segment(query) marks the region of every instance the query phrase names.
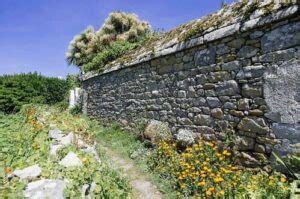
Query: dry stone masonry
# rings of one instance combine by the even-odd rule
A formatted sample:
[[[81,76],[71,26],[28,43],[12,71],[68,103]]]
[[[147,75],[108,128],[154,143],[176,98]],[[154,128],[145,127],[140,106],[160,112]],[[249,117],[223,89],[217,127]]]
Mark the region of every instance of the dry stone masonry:
[[[220,27],[212,26],[200,33],[182,41],[176,35],[166,43],[159,41],[151,49],[135,51],[129,60],[120,62],[113,62],[111,67],[99,74],[86,74],[82,75],[84,91],[84,110],[89,116],[100,119],[106,118],[131,123],[135,123],[141,119],[152,119],[167,123],[175,136],[193,138],[203,137],[204,139],[217,141],[221,144],[231,136],[227,129],[233,129],[235,142],[240,152],[240,160],[248,166],[263,165],[268,163],[268,158],[273,150],[283,155],[300,151],[300,24],[299,5],[292,3],[286,3],[282,4],[271,1],[263,1],[248,13],[249,16],[240,20],[241,16],[237,15]],[[224,15],[234,12],[231,5],[219,11]],[[253,1],[246,5],[251,6]]]

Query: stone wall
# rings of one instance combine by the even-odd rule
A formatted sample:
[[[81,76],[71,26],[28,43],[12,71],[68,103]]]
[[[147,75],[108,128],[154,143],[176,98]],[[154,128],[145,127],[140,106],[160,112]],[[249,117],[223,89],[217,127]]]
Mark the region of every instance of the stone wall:
[[[240,23],[221,28],[192,39],[183,43],[168,46],[156,56],[112,69],[96,75],[83,77],[83,85],[85,92],[85,112],[90,116],[96,118],[107,118],[119,121],[138,122],[141,118],[158,120],[168,123],[174,134],[180,129],[190,129],[195,137],[202,137],[208,140],[215,140],[221,143],[228,139],[228,129],[232,128],[235,132],[234,138],[240,152],[240,160],[248,166],[261,165],[267,164],[267,159],[273,149],[282,154],[300,151],[300,60],[300,26],[299,9],[297,5],[293,5],[270,15],[256,18]]]

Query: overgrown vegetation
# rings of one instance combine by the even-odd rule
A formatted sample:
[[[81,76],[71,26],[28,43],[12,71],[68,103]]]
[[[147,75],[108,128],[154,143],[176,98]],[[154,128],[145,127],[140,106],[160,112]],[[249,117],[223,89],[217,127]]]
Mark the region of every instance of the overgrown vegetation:
[[[217,197],[234,198],[288,198],[289,194],[289,185],[285,176],[276,172],[269,174],[263,171],[252,171],[240,168],[235,165],[231,159],[232,153],[227,149],[220,150],[213,142],[205,142],[201,140],[197,143],[183,151],[178,151],[176,144],[172,143],[163,142],[159,144],[158,148],[154,150],[150,157],[149,162],[150,168],[158,172],[162,177],[170,179],[178,195],[186,197],[193,196],[204,198]]]
[[[8,75],[0,76],[0,111],[7,113],[18,112],[22,106],[22,105],[31,103],[40,104],[54,104],[63,101],[68,93],[69,87],[68,83],[62,79],[50,77],[45,77],[39,74],[35,73],[26,74]]]
[[[98,31],[94,31],[93,27],[88,27],[85,31],[78,35],[71,41],[67,55],[67,61],[71,64],[77,66],[85,72],[93,70],[100,70],[109,62],[124,54],[130,50],[136,47],[140,42],[145,40],[147,34],[151,34],[150,27],[148,23],[140,20],[137,15],[121,12],[112,12],[106,20],[102,27]]]
[[[16,177],[10,180],[7,177],[16,169],[21,169],[38,163],[42,169],[40,178],[51,179],[68,179],[67,187],[64,194],[65,198],[76,198],[81,195],[82,187],[85,184],[95,183],[95,187],[91,195],[94,198],[126,198],[130,196],[131,190],[126,179],[122,177],[115,171],[110,168],[105,164],[99,164],[95,159],[93,154],[82,151],[75,145],[67,146],[59,150],[57,156],[49,156],[50,141],[48,137],[48,131],[51,129],[50,124],[56,124],[55,128],[61,129],[66,132],[72,132],[82,139],[87,143],[91,144],[94,142],[95,136],[101,127],[94,122],[79,116],[73,116],[60,110],[48,106],[42,107],[38,106],[28,105],[21,110],[18,114],[10,115],[0,114],[0,198],[22,198],[23,190],[28,182],[27,180],[20,180]],[[58,164],[59,160],[70,151],[76,152],[83,163],[81,167],[66,168]],[[40,121],[45,119],[45,124]]]
[[[131,131],[130,132],[122,130],[117,124],[113,124],[103,129],[97,135],[97,141],[98,145],[101,145],[106,147],[118,154],[124,159],[133,160],[134,164],[134,169],[144,174],[148,179],[152,181],[152,183],[156,185],[160,192],[163,194],[164,198],[176,198],[175,192],[171,184],[169,179],[160,178],[159,174],[150,170],[148,166],[148,158],[149,148],[147,147],[148,143],[144,143],[139,139],[141,131],[137,130]]]
[[[133,134],[122,130],[115,125],[106,129],[97,135],[98,142],[114,150],[123,156],[134,160],[136,165],[149,175],[152,180],[167,198],[176,198],[174,197],[184,198],[188,197],[215,198],[288,198],[290,189],[288,179],[283,175],[276,172],[270,173],[260,170],[246,170],[233,164],[231,149],[220,149],[214,143],[201,141],[194,145],[183,150],[181,147],[178,148],[177,144],[170,142],[163,142],[159,144],[157,148],[147,148],[145,144],[138,138],[140,137],[138,133]]]
[[[142,45],[142,44],[153,36],[152,32],[141,37],[135,42],[124,41],[122,40],[114,42],[108,45],[100,52],[88,63],[82,66],[84,72],[92,71],[98,71],[100,72],[105,69],[104,66],[109,63],[115,60],[125,54],[129,51],[138,47]]]

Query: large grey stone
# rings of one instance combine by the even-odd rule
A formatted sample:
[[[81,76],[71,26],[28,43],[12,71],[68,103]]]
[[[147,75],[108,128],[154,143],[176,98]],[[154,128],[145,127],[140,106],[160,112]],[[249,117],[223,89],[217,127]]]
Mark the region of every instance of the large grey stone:
[[[156,144],[157,144],[161,141],[171,140],[172,138],[172,134],[170,129],[168,126],[168,124],[160,121],[154,120],[150,120],[147,125],[143,134],[145,138],[151,141],[151,143]]]
[[[292,59],[298,57],[299,60],[300,54],[299,50],[298,53],[295,48],[291,48],[289,49],[272,52],[262,55],[253,61],[258,62],[272,62],[287,61]]]
[[[185,129],[179,129],[177,134],[176,135],[176,139],[178,143],[184,146],[187,146],[193,144],[195,141],[194,135],[192,131]]]
[[[233,109],[236,109],[237,108],[236,104],[235,104],[231,102],[225,102],[223,106],[224,109],[231,109],[229,110]]]
[[[228,80],[230,81],[225,81],[221,83],[217,84],[216,89],[216,94],[219,96],[230,96],[239,94],[240,90],[238,85],[236,81],[234,80]]]
[[[21,170],[15,170],[13,173],[13,175],[19,177],[21,180],[26,179],[33,179],[39,176],[40,176],[42,170],[41,169],[38,164],[23,169]]]
[[[241,58],[249,58],[255,56],[259,49],[256,48],[251,46],[243,46],[239,51],[237,54],[238,57]]]
[[[269,129],[263,121],[258,119],[250,118],[246,117],[242,119],[242,120],[238,125],[238,129],[245,132],[255,133],[262,134],[267,134],[269,131]]]
[[[58,180],[43,179],[43,180],[36,181],[32,182],[27,185],[25,191],[24,189],[24,194],[25,198],[36,199],[64,199],[63,194],[64,189],[66,188],[66,184],[64,181]]]
[[[244,72],[244,73],[242,78],[238,78],[238,79],[249,78],[255,78],[263,76],[263,75],[265,71],[265,67],[262,65],[254,65],[252,66],[247,66],[243,68]]]
[[[261,46],[263,51],[266,52],[274,51],[279,50],[285,49],[300,44],[300,22],[294,22],[296,23],[291,23],[280,27],[265,34],[261,39]]]
[[[228,46],[238,49],[242,47],[243,44],[244,46],[245,40],[244,38],[238,38],[233,40],[229,42],[228,41]]]
[[[264,33],[261,31],[254,31],[254,32],[250,34],[250,38],[253,39],[255,39],[261,37]]]
[[[300,8],[296,5],[294,5],[286,8],[274,13],[268,15],[264,17],[260,17],[246,21],[241,28],[241,32],[242,30],[243,32],[253,28],[263,26],[263,25],[282,20],[298,13],[299,9]]]
[[[277,138],[281,139],[285,139],[289,140],[292,144],[300,143],[300,124],[282,124],[274,123],[271,127],[276,137]]]
[[[280,119],[281,123],[291,124],[300,123],[300,106],[298,97],[300,96],[300,80],[299,76],[300,72],[300,61],[295,59],[294,59],[287,62],[285,62],[279,66],[274,65],[272,70],[269,70],[265,75],[265,82],[263,91],[264,91],[265,100],[270,110],[269,112],[280,113]]]
[[[78,157],[74,152],[70,151],[59,163],[61,165],[67,167],[71,167],[82,166],[82,162],[81,161]]]
[[[207,101],[208,105],[212,108],[216,108],[221,106],[221,104],[220,100],[216,97],[207,97]]]
[[[194,118],[194,122],[196,125],[205,126],[210,126],[213,120],[212,119],[209,115],[198,114],[200,115],[196,115]]]
[[[221,119],[223,116],[223,112],[221,108],[216,108],[211,110],[211,115],[216,118]]]
[[[230,35],[237,33],[239,31],[240,25],[239,23],[236,23],[216,30],[211,32],[205,35],[204,36],[204,41],[207,42],[212,41],[223,38]]]
[[[222,69],[225,70],[230,71],[240,69],[242,67],[242,63],[239,61],[233,61],[225,63],[222,65]]]
[[[197,53],[196,51],[195,58],[195,65],[198,66],[207,66],[215,63],[216,55],[216,51],[215,47],[210,47],[210,48],[198,51]]]

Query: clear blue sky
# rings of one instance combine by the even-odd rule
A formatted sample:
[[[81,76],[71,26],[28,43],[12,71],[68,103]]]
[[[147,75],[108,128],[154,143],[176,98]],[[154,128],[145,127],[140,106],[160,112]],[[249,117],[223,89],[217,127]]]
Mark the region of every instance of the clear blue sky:
[[[73,66],[68,66],[65,60],[65,53],[69,43],[75,35],[79,33],[89,25],[94,26],[96,30],[101,26],[105,19],[111,11],[118,10],[136,13],[141,19],[149,22],[154,29],[159,29],[168,30],[188,21],[206,15],[219,9],[221,0],[1,0],[0,5],[0,75],[24,72],[31,72],[36,71],[48,76],[65,76],[69,73],[75,73],[79,70]],[[232,2],[232,0],[227,0],[227,2]]]

